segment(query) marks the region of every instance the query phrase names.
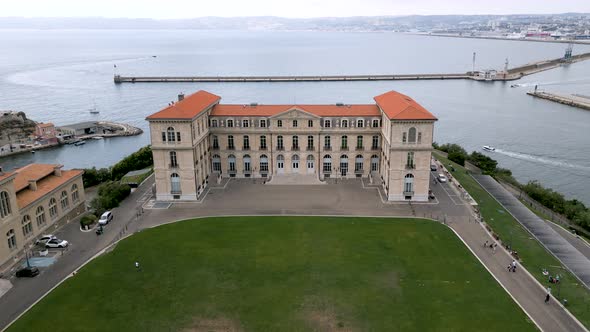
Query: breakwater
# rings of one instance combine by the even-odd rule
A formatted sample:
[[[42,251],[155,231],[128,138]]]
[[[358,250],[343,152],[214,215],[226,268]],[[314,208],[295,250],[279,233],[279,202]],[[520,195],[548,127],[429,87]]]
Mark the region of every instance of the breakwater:
[[[590,110],[590,98],[584,97],[580,95],[561,94],[542,91],[531,91],[526,94],[543,99],[548,100],[570,106]]]
[[[582,53],[567,59],[561,58],[538,61],[500,71],[493,70],[459,73],[411,74],[345,75],[310,75],[270,76],[130,76],[114,75],[114,82],[115,84],[128,83],[191,83],[200,82],[204,83],[219,82],[330,82],[353,81],[385,81],[408,80],[446,80],[469,79],[479,81],[507,81],[516,80],[528,75],[555,68],[572,63],[585,60],[590,59],[590,53]]]

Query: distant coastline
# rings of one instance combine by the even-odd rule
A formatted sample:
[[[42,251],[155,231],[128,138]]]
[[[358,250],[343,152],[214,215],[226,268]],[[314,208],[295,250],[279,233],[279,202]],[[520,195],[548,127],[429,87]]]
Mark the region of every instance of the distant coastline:
[[[573,44],[590,45],[590,40],[585,41],[579,40],[550,40],[536,39],[514,38],[510,38],[498,36],[499,37],[485,36],[469,36],[454,34],[425,33],[406,33],[409,34],[419,36],[447,37],[450,38],[464,38],[477,39],[500,40],[510,41],[529,42],[554,43]]]

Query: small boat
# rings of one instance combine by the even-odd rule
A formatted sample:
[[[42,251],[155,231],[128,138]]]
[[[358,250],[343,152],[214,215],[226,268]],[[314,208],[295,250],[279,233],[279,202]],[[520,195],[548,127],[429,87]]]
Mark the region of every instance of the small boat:
[[[93,139],[96,140],[101,140],[104,138],[100,136],[94,136]]]
[[[34,154],[35,152],[35,150],[31,150],[31,153]]]
[[[485,145],[484,147],[483,145],[483,150],[491,152],[495,152],[496,149],[493,147]]]
[[[80,146],[85,144],[85,141],[81,140],[74,143],[75,146]]]
[[[90,110],[90,112],[89,110],[90,114],[99,114],[100,112],[96,110]]]

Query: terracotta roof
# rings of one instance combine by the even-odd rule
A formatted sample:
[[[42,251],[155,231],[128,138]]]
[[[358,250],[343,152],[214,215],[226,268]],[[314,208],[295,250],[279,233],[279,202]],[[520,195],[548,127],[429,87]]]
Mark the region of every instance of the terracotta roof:
[[[52,127],[55,125],[52,123],[38,123],[37,126],[41,128]]]
[[[13,172],[5,172],[1,175],[0,176],[0,181],[1,181],[13,175],[15,173]]]
[[[387,116],[389,119],[396,120],[438,120],[435,116],[411,98],[405,95],[395,91],[390,91],[381,95],[374,97],[374,99],[379,106]]]
[[[15,191],[17,192],[27,187],[28,187],[30,179],[37,181],[53,173],[54,169],[60,165],[54,164],[30,164],[16,170],[17,175],[14,181]]]
[[[17,203],[20,209],[24,208],[38,199],[66,183],[77,176],[81,175],[84,172],[81,170],[61,170],[61,176],[56,176],[52,175],[45,178],[37,182],[37,190],[34,191],[29,189],[25,189],[17,193]],[[70,196],[70,204],[72,204],[71,200]],[[84,188],[79,188],[80,191]]]
[[[380,116],[380,111],[376,105],[346,105],[342,106],[332,105],[260,105],[252,106],[248,105],[222,104],[218,104],[214,106],[210,116],[272,116],[295,108],[315,115],[324,117],[337,116]]]
[[[181,101],[176,102],[172,105],[167,107],[162,110],[147,117],[146,120],[165,119],[192,119],[213,104],[219,101],[220,97],[205,91],[201,90],[186,97]]]

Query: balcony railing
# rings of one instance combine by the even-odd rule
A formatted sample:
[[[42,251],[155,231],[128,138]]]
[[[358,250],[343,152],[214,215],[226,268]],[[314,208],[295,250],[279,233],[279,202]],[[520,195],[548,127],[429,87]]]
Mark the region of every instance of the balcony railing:
[[[313,151],[314,150],[314,146],[307,146],[307,151]]]
[[[357,151],[361,151],[365,149],[364,148],[363,146],[357,146],[356,149]]]
[[[285,149],[284,146],[277,146],[276,150],[277,149],[279,151],[283,151]]]
[[[331,146],[324,146],[324,151],[331,151],[332,150]]]
[[[299,146],[294,146],[290,149],[293,151],[299,151]]]
[[[172,189],[171,192],[171,194],[175,195],[179,195],[183,193],[182,192],[181,190]]]
[[[378,150],[381,148],[378,146],[373,146],[372,145],[371,150]]]
[[[341,149],[343,151],[348,151],[348,146],[341,146],[340,150]]]
[[[259,150],[267,150],[267,146],[260,146]]]
[[[249,146],[245,146],[241,149],[245,151],[251,150],[250,149],[250,147]]]
[[[177,168],[179,167],[177,163],[170,163],[169,166],[169,168]]]
[[[230,150],[235,150],[235,146],[228,146],[227,149]]]
[[[407,169],[414,169],[416,168],[415,164],[406,164],[405,167]]]
[[[414,192],[412,191],[404,191],[403,194],[405,196],[413,196],[414,194]]]

